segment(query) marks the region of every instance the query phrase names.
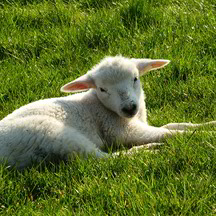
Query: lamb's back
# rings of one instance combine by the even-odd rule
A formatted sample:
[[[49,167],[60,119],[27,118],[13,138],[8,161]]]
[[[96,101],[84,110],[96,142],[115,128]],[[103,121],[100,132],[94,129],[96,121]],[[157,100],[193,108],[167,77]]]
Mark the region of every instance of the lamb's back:
[[[64,97],[46,99],[37,101],[23,106],[7,116],[2,120],[0,121],[1,131],[6,130],[10,133],[11,124],[14,127],[21,127],[27,130],[31,126],[31,130],[34,130],[34,126],[36,129],[42,125],[41,121],[52,123],[58,121],[66,127],[70,127],[76,130],[84,135],[99,147],[101,147],[103,144],[104,129],[106,120],[106,110],[100,102],[97,97],[91,90],[87,92],[79,93]],[[20,136],[22,136],[22,132],[20,129]]]

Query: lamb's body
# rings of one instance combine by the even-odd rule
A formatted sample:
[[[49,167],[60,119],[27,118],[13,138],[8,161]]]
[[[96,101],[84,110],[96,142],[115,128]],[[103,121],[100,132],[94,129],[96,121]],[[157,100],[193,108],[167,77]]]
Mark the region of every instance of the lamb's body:
[[[106,59],[87,74],[68,84],[63,87],[63,91],[77,91],[89,89],[87,92],[75,94],[66,97],[54,98],[38,101],[32,103],[22,107],[0,121],[0,161],[5,161],[10,165],[15,165],[20,168],[26,167],[33,162],[56,160],[62,159],[66,160],[74,154],[80,154],[84,155],[93,154],[97,157],[103,157],[107,155],[107,149],[113,145],[121,143],[128,147],[160,141],[164,136],[171,135],[177,131],[171,131],[165,128],[157,128],[148,125],[144,97],[144,93],[137,77],[146,71],[164,66],[168,61],[157,60],[153,61],[149,60],[131,60],[121,57],[115,57]],[[174,130],[179,124],[164,126]],[[180,125],[184,127],[186,124]]]
[[[118,134],[127,134],[127,130],[131,129],[128,124],[130,119],[120,118],[117,114],[103,106],[97,97],[95,90],[89,90],[89,91],[65,97],[47,99],[34,102],[22,107],[6,117],[0,123],[0,158],[6,159],[10,165],[20,164],[18,166],[22,168],[36,161],[49,160],[67,159],[71,154],[76,153],[86,155],[90,153],[96,154],[97,157],[103,157],[106,153],[101,151],[105,151],[117,142],[121,142],[126,141],[127,136],[118,138]],[[144,111],[138,115],[141,120],[146,118],[145,108]],[[132,143],[127,144],[132,146]]]

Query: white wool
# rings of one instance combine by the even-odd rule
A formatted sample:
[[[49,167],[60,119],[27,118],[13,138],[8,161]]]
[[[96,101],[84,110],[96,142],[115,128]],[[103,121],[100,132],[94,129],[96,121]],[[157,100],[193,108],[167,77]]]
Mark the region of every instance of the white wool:
[[[198,125],[176,124],[168,125],[159,128],[148,125],[144,96],[139,77],[148,71],[163,67],[170,62],[166,60],[130,59],[119,56],[114,57],[107,57],[86,74],[80,77],[74,81],[63,86],[61,90],[67,92],[73,92],[86,91],[64,97],[47,99],[34,102],[24,106],[18,109],[0,121],[0,161],[23,168],[35,162],[51,161],[60,159],[67,160],[75,154],[80,154],[86,156],[93,153],[96,157],[104,157],[108,155],[107,150],[116,144],[121,143],[127,147],[131,147],[134,145],[141,145],[154,142],[158,142],[166,136],[170,136],[179,130],[187,126],[193,127]],[[169,130],[174,128],[175,131]]]

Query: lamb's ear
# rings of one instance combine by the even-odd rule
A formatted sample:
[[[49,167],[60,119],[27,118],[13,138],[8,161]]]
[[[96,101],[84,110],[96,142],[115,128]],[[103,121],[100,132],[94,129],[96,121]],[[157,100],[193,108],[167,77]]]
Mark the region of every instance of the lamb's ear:
[[[141,76],[147,72],[149,71],[158,69],[163,67],[170,63],[170,60],[158,59],[153,60],[151,59],[131,59],[136,65],[137,69],[139,70],[140,76]]]
[[[68,83],[62,87],[61,86],[61,91],[64,92],[78,92],[85,91],[91,88],[96,88],[96,85],[95,85],[93,80],[92,79],[89,75],[86,74],[84,75],[69,83]]]

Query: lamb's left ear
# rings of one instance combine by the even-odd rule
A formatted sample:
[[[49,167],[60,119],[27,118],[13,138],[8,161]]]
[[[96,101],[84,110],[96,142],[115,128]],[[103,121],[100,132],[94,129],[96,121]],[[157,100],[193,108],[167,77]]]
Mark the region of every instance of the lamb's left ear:
[[[158,69],[163,67],[170,63],[170,60],[158,59],[153,60],[151,59],[131,59],[136,65],[137,69],[139,70],[140,76],[141,76],[147,72],[149,71]]]
[[[64,92],[78,92],[85,91],[91,88],[96,88],[96,84],[95,86],[94,82],[91,77],[87,74],[84,75],[69,83],[68,83],[62,87],[61,86],[61,91]]]

